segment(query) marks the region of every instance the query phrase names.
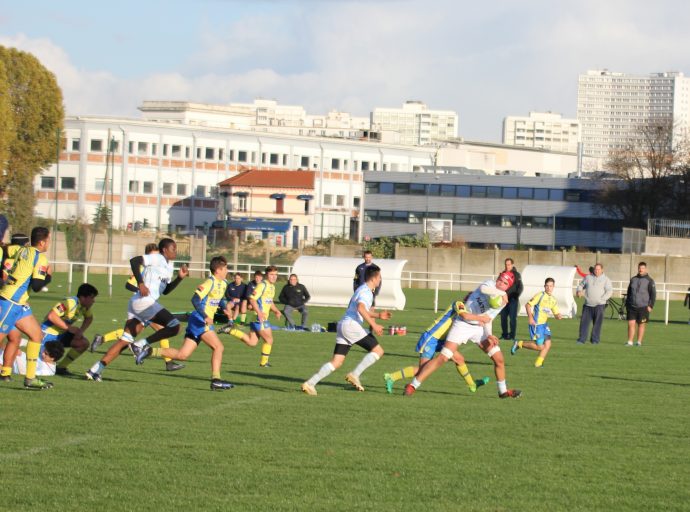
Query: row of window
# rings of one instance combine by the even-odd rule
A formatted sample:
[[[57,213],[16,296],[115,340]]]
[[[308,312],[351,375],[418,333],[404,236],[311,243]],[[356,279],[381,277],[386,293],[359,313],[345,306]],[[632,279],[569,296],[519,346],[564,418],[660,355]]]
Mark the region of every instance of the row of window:
[[[128,189],[129,193],[155,194],[154,182],[148,181],[130,180],[128,183]],[[187,196],[188,188],[187,184],[177,184],[166,182],[162,184],[161,194],[168,196]],[[195,189],[195,197],[217,197],[218,193],[218,186],[211,186],[197,185]],[[76,178],[72,177],[60,177],[60,190],[76,190]],[[41,176],[41,190],[55,190],[56,186],[56,178],[48,176]],[[105,185],[105,179],[95,179],[94,186],[94,192],[103,192]]]
[[[519,226],[526,228],[554,229],[554,217],[538,216],[498,215],[471,214],[465,213],[395,211],[387,210],[371,210],[367,209],[364,213],[364,222],[390,222],[414,224],[421,224],[425,218],[444,219],[452,220],[455,226],[500,227],[515,228]],[[623,228],[623,221],[610,219],[555,217],[555,229],[562,230],[591,231],[618,232]]]
[[[517,199],[580,202],[587,202],[591,200],[591,191],[570,189],[549,189],[545,188],[467,185],[436,184],[420,183],[365,182],[365,191],[367,195],[374,194],[409,195],[474,198]]]

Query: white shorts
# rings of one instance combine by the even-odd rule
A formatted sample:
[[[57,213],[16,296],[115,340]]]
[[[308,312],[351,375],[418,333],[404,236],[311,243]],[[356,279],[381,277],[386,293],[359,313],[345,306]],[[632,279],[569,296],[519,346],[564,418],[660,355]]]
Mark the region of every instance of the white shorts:
[[[140,298],[130,298],[128,305],[128,319],[134,318],[145,324],[151,320],[157,313],[164,309],[159,303],[149,297],[142,297]]]
[[[361,324],[352,320],[348,319],[339,321],[337,325],[336,344],[341,344],[351,346],[366,337],[369,333],[365,330]]]
[[[478,345],[490,335],[491,333],[490,325],[487,333],[485,326],[473,325],[459,319],[455,319],[448,333],[446,340],[459,345],[463,345],[470,341]]]

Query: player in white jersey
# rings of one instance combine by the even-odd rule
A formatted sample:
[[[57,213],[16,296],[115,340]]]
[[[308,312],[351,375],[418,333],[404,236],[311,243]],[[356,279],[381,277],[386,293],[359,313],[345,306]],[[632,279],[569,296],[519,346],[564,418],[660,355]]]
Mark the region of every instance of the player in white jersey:
[[[172,261],[177,257],[177,249],[175,241],[169,238],[165,238],[159,241],[159,253],[152,253],[132,258],[130,262],[132,273],[138,284],[138,292],[131,297],[128,306],[128,317],[121,339],[112,346],[101,360],[92,366],[85,375],[88,380],[101,381],[101,375],[105,368],[109,364],[119,355],[123,348],[129,346],[136,357],[141,347],[146,343],[151,343],[176,336],[180,328],[180,322],[166,309],[158,302],[158,298],[171,292],[188,274],[188,270],[185,264],[178,270],[177,277],[173,279],[173,268]],[[163,327],[135,345],[134,340],[148,323],[154,323]]]
[[[61,359],[64,354],[64,348],[61,342],[57,341],[50,341],[44,343],[41,348],[36,368],[36,375],[40,377],[43,376],[52,376],[56,374],[56,367],[57,361]],[[26,375],[27,357],[26,353],[19,350],[14,361],[12,368],[12,373],[19,375]],[[28,343],[26,339],[21,339],[19,346],[21,348],[26,347]],[[0,342],[0,359],[3,355],[4,349],[4,345]]]
[[[317,395],[315,387],[321,380],[329,375],[342,365],[351,347],[356,344],[367,350],[367,354],[351,373],[347,374],[345,380],[359,391],[365,391],[359,380],[360,375],[369,367],[378,361],[385,353],[374,335],[381,336],[384,327],[376,323],[375,318],[386,320],[392,317],[389,311],[375,312],[373,307],[374,291],[381,283],[381,275],[379,266],[372,264],[365,270],[365,283],[357,288],[349,303],[347,310],[337,325],[336,343],[332,359],[321,367],[311,378],[302,384],[301,389],[304,393],[311,395]],[[370,327],[372,332],[367,332],[362,325],[365,320]]]
[[[495,283],[493,280],[487,280],[469,295],[464,301],[467,314],[458,316],[453,322],[440,355],[424,366],[410,384],[406,386],[404,395],[409,396],[413,395],[416,389],[437,369],[450,359],[459,346],[472,341],[493,360],[500,398],[518,398],[521,394],[520,390],[508,389],[506,384],[504,359],[496,337],[492,335],[491,323],[508,301],[505,292],[514,283],[514,275],[509,272],[502,272]],[[503,298],[500,307],[492,308],[490,302],[490,297],[502,294]]]

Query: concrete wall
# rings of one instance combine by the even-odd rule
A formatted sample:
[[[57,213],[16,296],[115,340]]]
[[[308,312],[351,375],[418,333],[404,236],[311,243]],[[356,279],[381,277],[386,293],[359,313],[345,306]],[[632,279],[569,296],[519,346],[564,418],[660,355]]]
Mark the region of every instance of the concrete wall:
[[[690,238],[673,238],[646,236],[645,252],[649,254],[661,254],[682,255],[686,255],[690,254]]]

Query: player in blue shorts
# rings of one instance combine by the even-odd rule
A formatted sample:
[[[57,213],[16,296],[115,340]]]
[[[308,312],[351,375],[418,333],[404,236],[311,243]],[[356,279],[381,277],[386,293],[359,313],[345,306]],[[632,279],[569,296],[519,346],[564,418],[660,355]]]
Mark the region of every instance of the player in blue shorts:
[[[539,292],[527,303],[525,307],[529,320],[529,332],[531,341],[528,342],[516,340],[511,349],[511,355],[514,355],[520,348],[524,348],[537,351],[540,353],[535,362],[535,368],[541,368],[548,353],[551,347],[551,331],[548,324],[549,314],[560,320],[562,317],[559,311],[556,298],[552,296],[555,285],[554,278],[548,277],[545,281],[544,288],[544,292]]]
[[[384,373],[384,379],[387,392],[392,394],[395,382],[404,378],[412,379],[423,366],[431,360],[443,347],[449,329],[454,318],[465,311],[464,304],[460,301],[456,301],[449,306],[421,335],[414,350],[419,354],[419,364],[415,366],[408,366],[392,373]],[[489,378],[485,377],[475,381],[472,377],[462,355],[459,351],[455,351],[452,358],[458,372],[467,384],[470,392],[476,392],[477,388],[489,382]]]
[[[184,341],[181,349],[169,348],[152,348],[147,342],[142,348],[136,359],[137,364],[141,364],[145,358],[150,356],[182,360],[186,360],[195,350],[202,341],[212,349],[211,365],[212,374],[210,386],[211,390],[225,390],[234,387],[231,383],[221,379],[221,367],[224,347],[215,330],[213,323],[215,314],[219,307],[223,308],[228,315],[230,311],[225,296],[227,284],[225,280],[228,272],[226,259],[221,256],[213,257],[210,263],[211,276],[198,286],[192,298],[192,303],[195,308],[189,318]]]

